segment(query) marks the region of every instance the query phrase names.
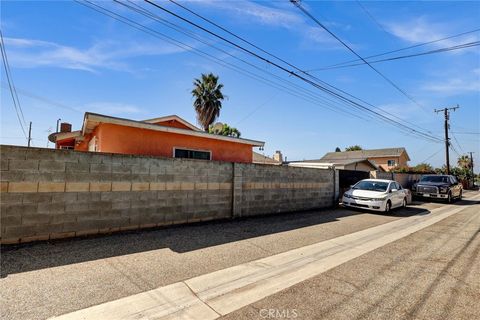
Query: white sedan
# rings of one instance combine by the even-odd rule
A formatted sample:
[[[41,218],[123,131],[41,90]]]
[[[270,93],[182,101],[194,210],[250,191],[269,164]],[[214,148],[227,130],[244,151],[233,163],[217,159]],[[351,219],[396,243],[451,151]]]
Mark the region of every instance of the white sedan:
[[[351,189],[345,192],[342,199],[343,206],[347,207],[364,208],[364,209],[387,212],[394,208],[401,207],[406,207],[409,195],[407,190],[402,188],[402,186],[395,181],[379,179],[366,179],[360,181],[351,187]]]

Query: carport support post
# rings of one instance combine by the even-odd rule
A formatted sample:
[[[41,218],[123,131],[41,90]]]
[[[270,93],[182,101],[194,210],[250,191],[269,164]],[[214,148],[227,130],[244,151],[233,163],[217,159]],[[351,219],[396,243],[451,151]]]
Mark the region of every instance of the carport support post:
[[[243,171],[241,165],[237,163],[232,163],[232,202],[231,217],[234,218],[241,217],[242,201],[243,175],[242,177]]]
[[[340,192],[339,187],[339,170],[336,169],[335,166],[332,166],[333,174],[333,188],[334,190],[333,195],[334,201],[333,206],[335,206],[338,204]]]

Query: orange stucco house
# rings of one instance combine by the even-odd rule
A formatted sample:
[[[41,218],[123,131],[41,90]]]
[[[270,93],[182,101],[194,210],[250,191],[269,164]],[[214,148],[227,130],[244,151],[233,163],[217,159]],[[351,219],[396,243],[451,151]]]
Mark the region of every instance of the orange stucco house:
[[[71,126],[67,124],[62,124],[60,132],[53,133],[49,137],[50,141],[54,142],[59,149],[72,149],[80,151],[84,151],[114,153],[197,159],[249,163],[253,162],[253,147],[264,147],[264,142],[218,135],[208,133],[200,129],[175,115],[140,121],[120,118],[86,112],[84,118],[82,129],[77,131],[71,131]]]

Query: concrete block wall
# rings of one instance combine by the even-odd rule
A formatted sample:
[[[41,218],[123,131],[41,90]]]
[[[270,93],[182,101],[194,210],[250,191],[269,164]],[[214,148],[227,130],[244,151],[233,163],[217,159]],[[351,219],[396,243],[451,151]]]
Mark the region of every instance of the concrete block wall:
[[[0,213],[1,244],[5,244],[79,236],[217,219],[326,207],[333,203],[333,173],[329,170],[323,170],[221,162],[95,153],[0,145],[1,174]]]
[[[246,216],[305,210],[333,206],[334,202],[334,171],[311,168],[249,164],[235,164],[235,177],[240,177],[242,186],[241,192],[235,196],[234,203],[240,208],[235,212],[235,216]]]

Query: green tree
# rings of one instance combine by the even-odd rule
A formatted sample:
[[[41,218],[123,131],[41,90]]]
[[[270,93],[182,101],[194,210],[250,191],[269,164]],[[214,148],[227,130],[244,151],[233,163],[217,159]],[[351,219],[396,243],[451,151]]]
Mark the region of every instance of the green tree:
[[[224,124],[218,123],[214,125],[209,127],[208,132],[214,134],[239,138],[241,135],[241,133],[237,128],[231,127],[227,124]]]
[[[414,167],[411,169],[415,172],[422,173],[430,173],[434,172],[434,169],[430,164],[426,163],[421,163],[419,164],[418,164]]]
[[[335,152],[341,152],[341,149],[338,147],[336,147]]]
[[[204,130],[208,132],[209,126],[217,119],[220,114],[220,111],[222,107],[222,102],[225,98],[222,92],[223,84],[219,84],[218,81],[219,77],[211,73],[207,74],[202,74],[200,79],[195,79],[193,83],[194,87],[191,93],[194,99],[195,99],[193,104],[197,115],[197,120]]]
[[[361,146],[357,145],[353,145],[355,146],[352,146],[345,148],[345,151],[356,151],[363,150]]]

